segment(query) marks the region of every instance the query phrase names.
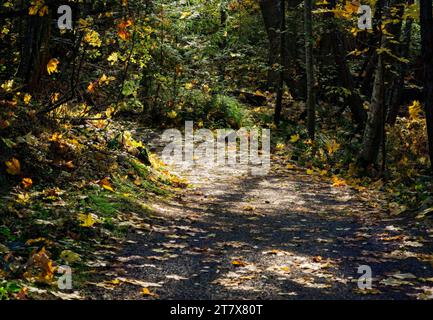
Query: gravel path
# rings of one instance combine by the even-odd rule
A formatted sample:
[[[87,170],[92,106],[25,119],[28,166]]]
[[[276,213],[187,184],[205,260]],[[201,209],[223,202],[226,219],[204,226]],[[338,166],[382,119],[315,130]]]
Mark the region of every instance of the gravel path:
[[[103,299],[402,299],[433,298],[432,233],[424,224],[417,225],[413,218],[391,218],[379,209],[386,207],[378,194],[357,192],[346,187],[333,187],[331,182],[323,178],[307,175],[303,171],[286,169],[285,163],[274,156],[271,174],[263,177],[255,177],[225,168],[206,169],[202,168],[181,172],[194,185],[173,200],[153,205],[157,217],[150,233],[131,234],[126,244],[106,273],[108,278],[121,277],[123,283],[110,290],[98,287],[92,290],[92,298]],[[363,265],[371,267],[373,277],[371,289],[358,290],[358,268]],[[143,296],[142,287],[150,289]]]

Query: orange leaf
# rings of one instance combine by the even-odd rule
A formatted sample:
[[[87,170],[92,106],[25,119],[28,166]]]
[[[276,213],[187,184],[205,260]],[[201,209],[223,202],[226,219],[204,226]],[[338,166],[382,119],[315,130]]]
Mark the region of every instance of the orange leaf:
[[[54,58],[50,60],[47,65],[47,71],[50,76],[53,73],[58,72],[57,67],[58,69],[59,60],[55,58]]]
[[[142,294],[143,296],[147,296],[158,297],[158,295],[154,293],[153,293],[147,288],[143,288],[142,290]]]
[[[114,189],[111,183],[110,182],[108,177],[103,178],[105,179],[100,180],[99,185],[103,188],[109,191],[114,192]]]
[[[126,29],[129,27],[133,25],[133,23],[131,19],[127,19],[129,20],[124,20],[119,23],[117,27],[118,29],[118,34],[121,39],[125,41],[129,39],[131,36],[130,32]]]
[[[243,267],[247,266],[247,263],[244,262],[239,260],[234,260],[233,262],[232,260],[232,265],[239,267]]]
[[[93,93],[95,90],[95,85],[92,81],[91,84],[90,82],[87,88],[87,91],[91,93]]]
[[[24,178],[22,181],[22,186],[26,189],[30,188],[33,184],[33,182],[31,178]]]
[[[345,180],[340,178],[336,176],[333,176],[332,179],[333,184],[331,185],[334,187],[342,187],[347,185]]]
[[[10,160],[5,162],[7,168],[6,172],[12,175],[18,175],[21,173],[21,169],[19,160],[15,158],[13,158]]]

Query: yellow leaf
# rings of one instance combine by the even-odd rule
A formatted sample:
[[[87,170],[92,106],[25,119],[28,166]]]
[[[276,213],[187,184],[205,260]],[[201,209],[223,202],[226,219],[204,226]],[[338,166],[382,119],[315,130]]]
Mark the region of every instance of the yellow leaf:
[[[70,264],[72,264],[81,260],[81,259],[80,255],[70,250],[65,250],[61,252],[60,257],[61,259]]]
[[[28,105],[30,103],[32,96],[29,94],[25,94],[23,100],[26,105]]]
[[[185,89],[190,90],[194,87],[194,84],[192,83],[186,83],[185,85]]]
[[[285,144],[279,143],[276,145],[276,151],[283,151],[285,148],[286,147]]]
[[[51,102],[54,103],[58,101],[60,97],[60,93],[53,93],[51,96]]]
[[[57,142],[62,140],[62,136],[63,138],[62,134],[56,132],[56,133],[53,134],[49,139],[49,141],[53,142]]]
[[[336,176],[333,176],[332,179],[333,184],[331,185],[334,187],[339,187],[346,186],[346,182],[345,180],[340,178]]]
[[[157,294],[153,293],[147,288],[143,288],[141,293],[142,293],[143,296],[149,296],[157,298],[158,296]]]
[[[21,169],[19,160],[15,158],[10,159],[10,160],[5,162],[7,168],[6,172],[12,175],[18,175],[21,173]]]
[[[88,213],[90,214],[79,214],[78,217],[79,221],[81,221],[80,226],[85,227],[92,227],[97,221],[92,214]]]
[[[178,116],[177,115],[176,111],[173,110],[167,113],[168,118],[173,119],[174,119]]]
[[[256,209],[255,207],[250,205],[247,205],[243,207],[244,212],[245,211],[249,211],[251,212],[256,210]]]
[[[137,186],[141,186],[142,184],[142,180],[138,177],[132,182]]]
[[[24,204],[25,204],[31,200],[29,199],[31,199],[29,194],[27,193],[20,193],[18,194],[17,195],[15,200],[19,203]]]
[[[52,243],[49,239],[42,237],[38,237],[40,238],[30,239],[26,241],[26,245],[31,245],[40,243],[44,243],[44,244],[49,246],[53,244]]]
[[[101,187],[109,191],[114,192],[114,189],[108,178],[109,177],[106,177],[100,181],[99,184]]]
[[[46,15],[48,12],[48,6],[43,6],[39,11],[39,16],[41,16],[41,17]]]
[[[315,171],[311,169],[307,169],[306,173],[309,175],[312,175],[314,172]]]
[[[50,76],[53,73],[58,72],[58,68],[59,60],[55,58],[54,58],[50,60],[47,65],[47,71]]]
[[[30,7],[29,8],[29,15],[36,15],[39,9],[39,7],[37,6],[32,6]]]
[[[346,4],[345,9],[348,15],[349,14],[357,14],[357,13],[359,9],[359,4],[358,4],[353,1],[354,2],[348,3]]]
[[[190,16],[191,16],[191,12],[187,12],[186,10],[186,12],[182,12],[182,13],[179,19],[181,20],[186,18]]]
[[[244,262],[240,260],[235,260],[230,263],[234,266],[240,267],[244,267],[247,266],[247,263]]]
[[[13,88],[14,82],[14,80],[9,80],[5,81],[5,82],[1,84],[1,88],[5,90],[6,92],[10,92]]]
[[[53,262],[48,255],[45,249],[45,247],[44,247],[37,253],[33,254],[31,260],[33,264],[34,265],[40,268],[42,272],[39,276],[41,280],[47,281],[49,282],[53,280],[55,269],[53,265]]]
[[[341,145],[334,140],[330,141],[327,141],[326,143],[326,147],[329,154],[331,155],[338,151],[340,149]]]
[[[108,85],[111,81],[115,80],[115,77],[109,76],[109,77],[104,74],[103,74],[99,80],[98,79],[98,83],[100,86],[104,85]]]
[[[298,134],[294,135],[292,135],[290,139],[291,144],[292,143],[295,143],[299,141],[300,139],[300,135]]]
[[[88,43],[91,46],[96,47],[100,47],[102,43],[99,36],[99,33],[93,30],[91,30],[87,32],[84,38],[84,41]]]
[[[113,52],[107,59],[107,61],[109,61],[111,65],[113,65],[117,62],[119,57],[117,52]]]
[[[421,104],[419,101],[415,100],[409,108],[410,119],[415,120],[419,118],[419,115],[421,111]]]

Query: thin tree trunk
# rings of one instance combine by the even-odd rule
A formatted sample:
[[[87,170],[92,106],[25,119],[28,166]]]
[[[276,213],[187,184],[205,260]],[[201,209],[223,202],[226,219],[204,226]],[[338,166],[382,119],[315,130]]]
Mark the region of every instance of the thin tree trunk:
[[[278,71],[273,67],[279,63],[280,43],[280,39],[278,31],[281,25],[281,12],[280,0],[260,0],[260,5],[263,18],[268,36],[269,44],[269,56],[268,87],[271,88],[276,88],[279,80],[279,75]]]
[[[281,0],[280,3],[281,18],[280,37],[281,41],[280,50],[280,73],[279,78],[280,76],[277,94],[276,107],[275,112],[275,116],[274,120],[276,125],[278,126],[281,120],[282,104],[283,93],[284,85],[284,79],[286,59],[286,15],[285,0]]]
[[[433,28],[432,5],[432,0],[420,0],[420,16],[421,32],[422,52],[424,64],[424,104],[426,116],[428,138],[429,150],[429,154],[433,170]]]
[[[389,105],[387,117],[387,123],[391,124],[391,125],[395,124],[399,111],[403,95],[404,83],[406,82],[404,81],[407,71],[408,67],[407,63],[400,62],[398,66],[398,75],[393,83],[391,91],[389,95]],[[413,21],[412,18],[408,18],[405,23],[402,42],[400,51],[399,56],[406,59],[409,57],[410,44],[411,40],[411,34]]]
[[[281,11],[281,0],[260,0],[260,5],[263,18],[268,37],[269,45],[269,56],[268,65],[269,69],[268,74],[268,82],[267,86],[270,90],[274,89],[278,90],[280,75],[279,71],[274,67],[281,64],[280,54],[281,56],[281,44],[282,42],[279,31],[282,22],[281,19],[282,16]],[[284,77],[284,81],[289,88],[294,99],[300,99],[304,98],[304,84],[292,77],[289,71],[294,68],[290,68],[290,62],[288,58],[291,50],[286,45],[286,50],[285,54],[286,58],[283,64],[285,70]],[[291,0],[290,2],[292,6],[298,1],[303,1],[301,0]],[[296,46],[296,40],[292,40],[292,46]],[[291,59],[297,59],[292,54]],[[297,67],[296,63],[293,64]]]
[[[381,147],[383,147],[384,131],[383,124],[384,126],[384,75],[383,54],[378,54],[378,62],[375,73],[372,96],[365,130],[359,160],[360,163],[363,167],[367,167],[376,163],[379,153]],[[385,47],[382,30],[382,18],[381,18],[378,26],[379,38],[379,48],[383,48]],[[382,1],[377,2],[377,8],[382,14],[384,5]],[[379,17],[383,17],[381,13]]]
[[[364,128],[367,115],[363,106],[363,102],[360,96],[356,91],[355,84],[353,77],[346,63],[346,50],[343,41],[343,36],[334,22],[332,22],[331,27],[330,40],[339,78],[339,80],[342,86],[351,92],[350,96],[346,100],[351,112],[353,121],[361,128]],[[331,10],[336,8],[336,0],[331,0],[329,7]],[[333,13],[331,18],[333,20]]]
[[[307,86],[307,114],[308,112],[307,122],[308,132],[311,139],[314,140],[315,136],[315,129],[316,125],[314,91],[314,76],[313,53],[313,43],[312,20],[312,0],[305,0],[304,7],[305,21],[305,44],[306,64]]]
[[[219,44],[220,53],[221,57],[221,61],[218,68],[219,68],[219,72],[220,82],[223,83],[225,79],[226,62],[226,58],[227,40],[225,33],[220,43]],[[223,31],[223,34],[226,29],[228,16],[224,2],[222,1],[220,5],[220,23],[221,31]]]
[[[382,140],[382,133],[381,126],[382,122],[383,96],[383,58],[380,54],[378,58],[378,64],[376,70],[371,103],[365,130],[360,158],[362,165],[367,166],[376,162],[379,152]]]
[[[26,22],[25,33],[23,36],[20,66],[19,65],[18,75],[26,85],[28,91],[31,92],[37,91],[39,85],[39,81],[42,76],[45,69],[44,68],[48,61],[49,49],[50,21],[48,16],[41,17],[37,16],[28,16]]]

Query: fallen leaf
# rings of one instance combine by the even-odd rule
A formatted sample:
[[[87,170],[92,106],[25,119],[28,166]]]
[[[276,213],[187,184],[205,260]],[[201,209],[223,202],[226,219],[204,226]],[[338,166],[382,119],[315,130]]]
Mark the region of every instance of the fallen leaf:
[[[114,189],[111,183],[110,182],[108,177],[103,178],[105,179],[100,180],[99,185],[103,188],[109,191],[114,192]]]
[[[160,297],[157,294],[153,293],[146,287],[147,288],[143,288],[142,290],[142,294],[143,296],[147,296],[156,297],[154,298]]]
[[[88,214],[79,214],[78,218],[81,222],[80,226],[85,227],[92,227],[96,222],[97,224],[97,218],[95,219],[94,215],[90,213]]]
[[[62,259],[66,262],[70,264],[72,264],[81,260],[81,259],[80,255],[69,250],[65,250],[61,252],[60,257]]]
[[[240,260],[234,260],[230,263],[234,266],[239,267],[243,267],[247,266],[247,263],[244,262]]]

